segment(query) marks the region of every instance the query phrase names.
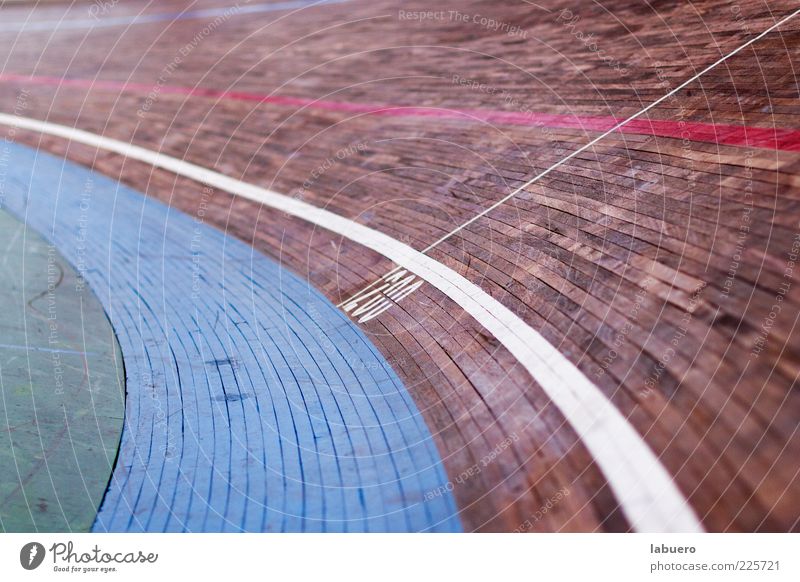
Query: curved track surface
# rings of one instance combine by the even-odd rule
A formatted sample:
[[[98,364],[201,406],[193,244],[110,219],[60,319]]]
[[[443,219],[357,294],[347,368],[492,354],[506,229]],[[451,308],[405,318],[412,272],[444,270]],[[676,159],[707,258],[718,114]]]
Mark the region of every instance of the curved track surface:
[[[120,340],[127,382],[126,420],[116,468],[93,529],[103,531],[452,531],[460,526],[433,441],[417,408],[393,371],[362,333],[315,290],[241,242],[108,179],[67,162],[16,145],[10,150],[6,205],[52,239],[68,259],[90,265],[85,278],[101,297]],[[86,240],[78,242],[82,227]]]
[[[430,4],[353,1],[294,10],[220,15],[203,19],[162,19],[158,15],[225,7],[215,2],[123,3],[101,17],[126,19],[127,24],[27,31],[19,22],[87,20],[85,6],[6,9],[7,29],[0,32],[6,58],[0,77],[3,112],[72,127],[176,158],[342,217],[342,229],[323,229],[316,213],[291,213],[217,184],[205,198],[199,182],[97,144],[71,143],[60,134],[9,128],[15,139],[78,161],[205,221],[272,257],[347,310],[361,290],[393,271],[399,256],[346,230],[353,223],[386,237],[407,256],[425,255],[427,283],[370,320],[356,317],[411,394],[435,437],[465,529],[533,531],[671,529],[641,522],[649,498],[637,499],[625,464],[608,464],[609,441],[657,464],[648,494],[668,480],[687,519],[678,529],[722,531],[793,530],[800,527],[798,349],[800,219],[797,64],[800,33],[796,2],[643,2],[616,0],[588,4],[472,1]],[[480,305],[454,299],[465,281],[479,291]],[[590,401],[614,410],[596,419],[580,417]],[[500,304],[492,322],[480,308]],[[535,330],[537,342],[514,340]]]

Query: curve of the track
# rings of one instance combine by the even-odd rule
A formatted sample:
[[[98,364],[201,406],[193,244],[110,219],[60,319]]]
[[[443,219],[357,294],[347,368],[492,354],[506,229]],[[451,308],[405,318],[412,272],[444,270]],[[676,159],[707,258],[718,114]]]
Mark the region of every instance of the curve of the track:
[[[94,527],[98,531],[454,531],[461,526],[434,443],[414,403],[392,369],[361,331],[319,293],[251,248],[190,217],[76,165],[21,146],[11,146],[4,203],[58,246],[69,260],[87,265],[86,279],[100,297],[119,338],[126,370],[127,396],[126,419],[116,468]]]
[[[426,2],[357,1],[231,18],[163,19],[156,14],[225,8],[213,0],[115,6],[108,18],[125,18],[128,25],[89,27],[79,6],[13,10],[1,39],[9,49],[0,80],[6,122],[15,139],[80,162],[196,216],[202,203],[205,219],[293,270],[339,304],[391,270],[394,258],[367,240],[377,234],[393,251],[410,249],[443,274],[363,326],[412,394],[439,446],[465,527],[488,530],[623,530],[648,527],[648,502],[630,482],[623,496],[617,477],[631,469],[650,475],[648,496],[666,481],[694,524],[713,531],[791,530],[800,527],[798,412],[800,286],[796,261],[800,246],[797,173],[799,20],[792,0],[707,0],[649,3],[628,0],[528,2],[439,1],[434,15]],[[608,424],[590,423],[597,433],[580,428],[558,391],[576,377],[624,422],[629,439],[666,471],[650,471],[641,463],[608,462],[610,447],[598,449],[596,434],[608,436]],[[564,366],[552,377],[514,342],[512,329],[522,329]],[[213,172],[217,190],[205,206],[195,175],[177,172],[165,157]],[[501,305],[505,330],[456,294],[478,287],[482,305]],[[248,187],[284,195],[271,207],[257,196],[228,196]],[[40,31],[16,25],[32,20],[77,22]],[[618,132],[605,132],[633,114],[640,116]],[[41,121],[67,128],[42,136]],[[70,141],[73,126],[93,139]],[[492,29],[477,16],[518,30]],[[319,218],[324,215],[340,224],[333,232]],[[102,146],[100,138],[111,138],[126,148]]]

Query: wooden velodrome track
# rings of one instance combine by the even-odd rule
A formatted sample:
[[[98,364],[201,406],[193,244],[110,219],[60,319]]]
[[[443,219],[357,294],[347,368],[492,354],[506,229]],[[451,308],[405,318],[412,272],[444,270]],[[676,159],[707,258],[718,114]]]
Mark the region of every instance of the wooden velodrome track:
[[[799,365],[800,272],[795,266],[800,248],[800,101],[795,63],[800,62],[800,17],[787,19],[800,5],[791,1],[650,1],[631,0],[516,2],[338,2],[303,8],[179,17],[186,11],[230,6],[219,1],[105,3],[102,15],[88,3],[3,6],[0,10],[2,112],[72,127],[154,150],[306,202],[384,233],[426,254],[479,287],[538,333],[609,400],[673,479],[691,514],[709,531],[793,531],[800,528]],[[572,416],[501,341],[432,281],[362,326],[411,393],[436,441],[466,531],[627,531],[635,525],[609,475],[622,467],[600,467],[590,434],[576,428]],[[395,267],[387,257],[301,218],[218,189],[201,201],[198,182],[112,152],[36,131],[17,130],[15,140],[83,164],[236,236],[303,277],[338,305]],[[105,27],[92,24],[94,16],[120,20]],[[658,102],[618,131],[607,131]],[[516,195],[482,215],[483,211],[518,190]],[[134,20],[140,14],[171,16]]]

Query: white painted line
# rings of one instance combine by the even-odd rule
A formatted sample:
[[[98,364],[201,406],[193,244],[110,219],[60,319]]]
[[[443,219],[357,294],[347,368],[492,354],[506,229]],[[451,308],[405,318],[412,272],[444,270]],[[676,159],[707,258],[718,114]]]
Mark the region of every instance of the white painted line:
[[[364,323],[376,317],[398,303],[423,285],[423,280],[415,281],[418,277],[412,274],[404,277],[408,272],[399,268],[389,273],[382,278],[383,285],[371,291],[360,293],[341,304],[337,306],[353,317],[359,317],[358,323]],[[364,300],[368,301],[362,304]]]
[[[707,73],[795,17],[800,13],[800,8],[771,26],[761,33],[721,58],[638,112],[620,122],[604,133],[598,136],[570,154],[535,176],[495,203],[426,247],[422,252],[426,253],[516,196],[521,192],[573,158],[587,150],[632,121],[640,117]]]
[[[703,530],[701,523],[655,454],[619,411],[587,377],[541,335],[494,298],[450,268],[385,234],[331,212],[167,155],[74,128],[7,114],[0,114],[0,124],[44,133],[112,152],[158,167],[289,214],[326,229],[377,252],[427,281],[465,310],[513,354],[548,395],[580,437],[604,475],[632,527],[639,532],[697,532]]]
[[[479,213],[424,248],[421,252],[425,254],[478,220],[515,197],[520,193],[567,162],[596,144],[632,121],[638,118],[663,102],[708,72],[793,18],[800,14],[800,9],[798,9],[741,46],[721,58],[652,103],[638,112],[623,120],[604,133],[593,139],[562,159],[555,163]],[[342,302],[336,306],[341,307],[371,288],[383,279],[378,279],[357,292],[353,297]],[[387,273],[386,277],[397,271],[401,267],[396,267]]]

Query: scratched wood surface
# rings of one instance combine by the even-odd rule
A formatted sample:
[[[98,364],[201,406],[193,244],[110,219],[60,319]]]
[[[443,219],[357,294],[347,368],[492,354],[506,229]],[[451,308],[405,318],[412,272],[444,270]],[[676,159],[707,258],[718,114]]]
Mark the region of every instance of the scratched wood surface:
[[[472,110],[619,119],[634,114],[797,8],[793,2],[640,2],[617,0],[588,6],[552,1],[545,12],[526,3],[455,2],[438,4],[447,16],[420,22],[402,17],[395,3],[357,1],[305,10],[228,19],[204,36],[199,21],[162,22],[117,29],[1,33],[5,74],[32,75],[40,80],[0,80],[3,110],[66,124],[152,148],[322,206],[422,249],[600,134],[589,129],[494,123],[471,114]],[[633,132],[608,136],[430,252],[432,256],[479,285],[539,331],[604,391],[659,456],[709,531],[793,530],[798,528],[798,348],[796,327],[800,297],[794,260],[800,228],[796,143],[751,145],[746,128],[799,128],[796,75],[800,25],[795,19],[712,70],[647,113],[646,118],[672,123],[676,138]],[[436,438],[467,530],[626,530],[629,526],[592,457],[546,395],[495,339],[432,287],[427,285],[364,326],[411,392]],[[339,303],[391,269],[387,260],[303,222],[218,191],[208,205],[207,220],[279,260]],[[138,163],[52,138],[17,132],[17,138],[97,169],[192,214],[198,212],[197,184]],[[371,115],[352,108],[320,106],[307,100],[463,112],[463,117],[406,113]],[[739,127],[740,144],[721,144],[718,135],[679,137],[688,123]],[[197,88],[303,99],[302,105],[204,95]],[[479,14],[524,30],[512,35],[471,21]],[[114,83],[58,87],[41,79],[52,76]],[[186,6],[173,1],[145,9],[154,12]],[[405,11],[429,9],[422,2],[402,4]]]

